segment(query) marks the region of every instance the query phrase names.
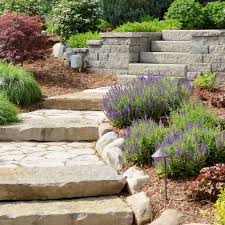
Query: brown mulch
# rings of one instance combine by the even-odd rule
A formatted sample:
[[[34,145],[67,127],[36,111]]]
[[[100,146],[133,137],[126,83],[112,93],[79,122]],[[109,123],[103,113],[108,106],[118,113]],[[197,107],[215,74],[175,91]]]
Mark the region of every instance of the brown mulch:
[[[187,188],[191,183],[194,179],[182,180],[177,180],[167,179],[168,185],[167,184],[168,190],[168,201],[165,207],[164,182],[164,178],[160,179],[157,175],[154,167],[150,166],[138,167],[137,168],[144,171],[150,178],[148,185],[146,185],[142,191],[146,192],[146,193],[150,198],[153,209],[153,213],[154,219],[158,218],[161,214],[161,213],[167,209],[175,209],[185,214],[185,223],[206,223],[208,224],[213,223],[213,203],[206,201],[192,201],[186,198],[185,191],[186,193]],[[125,198],[127,195],[127,193],[120,197]],[[125,170],[128,169],[131,165],[123,169]]]
[[[52,48],[55,42],[57,42],[57,38],[53,37],[49,37],[49,44],[47,48],[43,50],[44,52],[44,58],[38,60],[25,62],[23,65],[26,68],[31,72],[32,72],[35,78],[41,86],[45,96],[54,96],[66,94],[75,92],[80,91],[86,89],[92,89],[100,87],[110,86],[116,83],[116,77],[114,76],[94,74],[82,73],[70,68],[64,66],[62,62],[52,56]]]

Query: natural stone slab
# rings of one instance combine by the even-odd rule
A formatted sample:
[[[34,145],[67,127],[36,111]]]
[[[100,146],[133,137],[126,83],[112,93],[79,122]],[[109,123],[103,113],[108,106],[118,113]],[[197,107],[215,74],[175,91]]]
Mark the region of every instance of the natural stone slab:
[[[28,202],[8,203],[4,203],[0,204],[0,225],[10,225],[14,224],[19,225],[33,225],[31,224],[40,225],[93,225],[132,225],[133,221],[133,214],[130,208],[119,198],[114,196],[109,197],[87,198],[83,199],[44,202]]]
[[[144,174],[144,172],[135,168],[136,167],[132,167],[130,168],[124,172],[123,176],[126,178],[126,184],[128,191],[130,194],[134,194],[140,191],[149,181],[149,176]]]
[[[126,200],[128,204],[132,209],[134,214],[135,224],[140,225],[142,225],[152,221],[153,215],[153,210],[151,204],[150,198],[146,196],[147,195],[143,192],[127,197],[127,199]]]
[[[0,200],[17,200],[58,199],[80,197],[96,196],[118,194],[124,187],[126,181],[111,168],[105,165],[91,165],[85,166],[79,165],[81,166],[63,167],[37,168],[27,168],[5,169],[0,169]]]
[[[42,143],[36,142],[0,142],[0,168],[5,168],[28,167],[52,167],[65,166],[67,167],[79,165],[100,165],[105,164],[96,156],[94,148],[94,143],[78,142],[46,142]]]
[[[41,107],[48,109],[57,109],[68,110],[89,111],[101,111],[102,109],[102,99],[105,94],[109,89],[110,88],[101,88],[103,89],[98,89],[88,90],[80,92],[58,96],[46,98],[43,103]]]
[[[26,141],[30,140],[39,141],[93,141],[97,140],[99,136],[98,132],[99,128],[99,124],[106,118],[103,112],[89,111],[79,111],[57,110],[38,110],[33,112],[20,114],[23,122],[17,124],[6,126],[0,126],[0,141]]]
[[[167,210],[163,212],[161,216],[150,224],[151,225],[179,225],[183,224],[184,216],[183,214],[176,210],[172,209],[167,209]]]

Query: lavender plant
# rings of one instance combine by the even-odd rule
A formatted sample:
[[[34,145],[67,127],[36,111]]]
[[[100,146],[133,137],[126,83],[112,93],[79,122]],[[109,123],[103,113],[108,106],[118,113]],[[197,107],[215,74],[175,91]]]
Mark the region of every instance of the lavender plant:
[[[144,164],[151,163],[152,159],[151,155],[155,152],[158,141],[162,141],[165,135],[166,130],[161,123],[159,125],[152,120],[140,120],[135,122],[134,122],[131,127],[128,127],[125,134],[125,147],[124,145],[125,155],[127,161],[132,162],[136,164]]]
[[[146,118],[150,118],[159,121],[160,117],[164,115],[169,114],[171,110],[175,109],[180,106],[182,102],[187,101],[193,91],[193,87],[191,86],[189,82],[181,83],[177,81],[167,78],[159,74],[150,74],[146,77],[140,76],[139,78],[130,82],[112,87],[103,99],[103,106],[106,116],[113,122],[114,126],[121,128],[131,125],[134,120]]]
[[[212,165],[222,159],[213,156],[220,154],[215,154],[218,150],[216,147],[216,138],[219,131],[216,129],[202,127],[201,125],[188,125],[184,130],[179,132],[175,131],[171,128],[163,142],[158,145],[158,148],[164,148],[170,156],[168,159],[168,175],[174,177],[178,177],[193,176],[197,174],[201,169],[207,165]],[[157,171],[160,175],[162,172],[163,166],[161,161],[156,162],[157,166]]]

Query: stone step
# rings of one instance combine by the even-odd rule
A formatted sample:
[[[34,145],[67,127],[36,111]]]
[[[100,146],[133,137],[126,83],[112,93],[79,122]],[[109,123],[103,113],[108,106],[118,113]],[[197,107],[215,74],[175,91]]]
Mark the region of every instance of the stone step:
[[[80,197],[86,197],[110,195],[119,194],[124,187],[125,181],[123,177],[117,174],[117,172],[110,167],[104,164],[102,165],[80,165],[68,167],[47,167],[43,168],[37,167],[30,168],[26,167],[8,168],[0,168],[0,200],[37,200],[58,199],[62,199]]]
[[[38,141],[96,141],[100,135],[98,133],[99,125],[105,118],[104,112],[90,111],[80,111],[58,110],[46,110],[42,109],[44,110],[39,110],[28,113],[24,113],[20,115],[22,122],[20,123],[7,126],[0,126],[0,141],[31,141],[29,140]]]
[[[151,51],[154,52],[189,52],[191,45],[191,41],[152,41],[151,44]]]
[[[42,105],[42,108],[49,109],[58,109],[67,110],[88,111],[101,111],[102,109],[102,98],[109,89],[110,88],[106,87],[104,88],[100,88],[91,90],[87,90],[80,92],[73,93],[60,96],[50,97],[45,99]]]
[[[133,214],[131,209],[119,198],[115,196],[111,196],[107,197],[87,198],[82,199],[70,200],[54,201],[30,202],[0,203],[0,225],[68,225],[132,225],[133,221]]]
[[[188,61],[189,54],[187,53],[162,52],[141,52],[140,55],[140,62],[143,63],[147,63],[164,64],[186,64]]]
[[[182,64],[158,64],[140,63],[132,63],[130,64],[129,65],[129,74],[132,75],[146,75],[150,73],[160,73],[166,76],[171,77],[186,77],[187,73],[187,66]]]

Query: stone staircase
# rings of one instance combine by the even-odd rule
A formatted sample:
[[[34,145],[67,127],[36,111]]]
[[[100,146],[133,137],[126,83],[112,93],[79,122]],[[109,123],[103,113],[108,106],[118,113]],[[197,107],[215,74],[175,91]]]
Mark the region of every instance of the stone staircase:
[[[161,73],[167,76],[174,78],[185,79],[187,75],[188,70],[187,65],[189,58],[189,52],[191,44],[191,36],[188,36],[186,33],[178,31],[162,31],[162,40],[158,41],[151,41],[150,46],[150,52],[140,52],[140,63],[129,63],[128,75],[122,76],[118,76],[118,80],[130,79],[136,77],[139,75],[146,75],[150,72],[155,73]]]
[[[94,141],[98,140],[98,126],[105,118],[102,112],[98,111],[101,98],[99,97],[95,108],[93,104],[88,107],[88,95],[94,95],[93,93],[83,94],[86,98],[86,110],[93,110],[91,111],[70,111],[71,107],[77,110],[84,110],[83,107],[76,106],[72,103],[71,96],[65,96],[65,102],[61,97],[53,99],[54,101],[47,100],[44,105],[48,103],[48,109],[44,109],[29,113],[25,113],[21,115],[23,121],[19,124],[0,127],[0,225],[101,225],[132,225],[133,221],[133,212],[121,198],[115,196],[121,192],[125,185],[125,179],[110,167],[104,164],[96,154]],[[54,109],[55,106],[61,109]]]

